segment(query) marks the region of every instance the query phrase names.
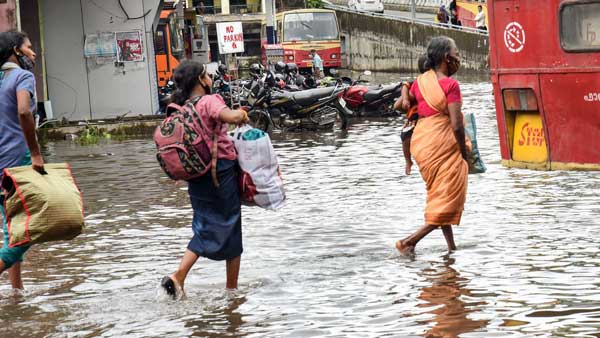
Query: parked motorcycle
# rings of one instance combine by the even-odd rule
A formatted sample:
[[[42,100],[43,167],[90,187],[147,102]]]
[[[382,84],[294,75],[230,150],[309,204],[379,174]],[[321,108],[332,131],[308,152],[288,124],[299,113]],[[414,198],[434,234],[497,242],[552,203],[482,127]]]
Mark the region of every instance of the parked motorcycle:
[[[306,130],[316,130],[347,129],[349,112],[345,107],[345,101],[341,96],[346,88],[341,85],[324,88],[306,90],[294,92],[281,90],[273,72],[268,71],[262,84],[258,81],[253,81],[247,101],[252,107],[248,114],[252,125],[257,128],[267,131],[277,129],[285,131]]]
[[[369,86],[361,85],[368,82],[364,81],[360,76],[355,82],[354,80],[348,88],[344,92],[343,97],[347,104],[347,108],[353,112],[353,116],[357,117],[370,116],[396,116],[397,112],[393,108],[393,104],[401,95],[402,83],[384,86],[383,85],[375,86]],[[364,75],[371,75],[370,71],[365,71]]]

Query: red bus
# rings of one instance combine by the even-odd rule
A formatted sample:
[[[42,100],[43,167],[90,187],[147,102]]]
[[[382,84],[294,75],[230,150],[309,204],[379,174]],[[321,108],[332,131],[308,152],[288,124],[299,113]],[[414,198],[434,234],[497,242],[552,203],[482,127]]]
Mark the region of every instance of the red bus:
[[[545,0],[542,6],[539,0],[492,0],[488,2],[490,29],[490,62],[496,107],[502,159],[504,166],[549,170],[600,170],[600,0]]]
[[[312,60],[309,55],[311,49],[315,49],[318,55],[322,58],[324,67],[326,71],[331,68],[337,68],[341,67],[341,61],[340,57],[341,49],[341,45],[338,22],[335,11],[322,9],[302,9],[282,12],[276,15],[277,35],[279,45],[283,48],[283,62],[294,62],[299,68],[303,69],[312,68]],[[263,22],[263,37],[266,36],[266,24]],[[267,43],[264,37],[262,42]],[[266,59],[265,54],[262,59]],[[262,52],[265,53],[265,47]]]

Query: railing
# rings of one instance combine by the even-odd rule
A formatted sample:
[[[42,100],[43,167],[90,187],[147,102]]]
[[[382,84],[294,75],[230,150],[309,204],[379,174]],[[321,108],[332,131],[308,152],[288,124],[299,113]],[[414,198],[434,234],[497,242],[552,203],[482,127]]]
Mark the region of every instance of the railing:
[[[230,6],[230,13],[233,14],[251,14],[260,13],[262,12],[261,5],[259,4],[249,4],[245,5],[234,5]]]
[[[251,14],[262,13],[262,9],[260,4],[250,4],[246,5],[230,5],[230,14]],[[197,6],[195,7],[197,14],[222,14],[222,7],[212,6],[205,6],[201,7]]]
[[[406,22],[414,23],[422,25],[455,30],[465,31],[471,33],[488,36],[488,31],[468,27],[453,25],[449,23],[440,23],[428,20],[421,19],[409,17],[385,14],[382,14],[371,12],[351,9],[347,7],[331,4],[326,4],[325,7],[333,10],[346,12],[382,18],[399,21]]]

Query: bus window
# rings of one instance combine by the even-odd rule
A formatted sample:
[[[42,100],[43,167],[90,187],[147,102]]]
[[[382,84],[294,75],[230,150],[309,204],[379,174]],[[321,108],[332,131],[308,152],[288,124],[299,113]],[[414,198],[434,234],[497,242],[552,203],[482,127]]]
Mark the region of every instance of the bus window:
[[[283,32],[283,41],[285,42],[309,40],[337,40],[339,36],[335,13],[326,12],[324,13],[318,12],[312,13],[293,13],[284,15]]]
[[[600,1],[591,3],[572,3],[564,5],[561,9],[560,14],[560,38],[563,49],[574,52],[581,51],[596,51],[600,50]]]
[[[158,55],[165,55],[167,54],[166,33],[166,25],[159,25],[155,34],[155,54]]]
[[[184,51],[183,41],[183,37],[180,29],[178,29],[178,25],[174,13],[169,16],[169,31],[171,39],[171,49],[174,55],[180,53]]]

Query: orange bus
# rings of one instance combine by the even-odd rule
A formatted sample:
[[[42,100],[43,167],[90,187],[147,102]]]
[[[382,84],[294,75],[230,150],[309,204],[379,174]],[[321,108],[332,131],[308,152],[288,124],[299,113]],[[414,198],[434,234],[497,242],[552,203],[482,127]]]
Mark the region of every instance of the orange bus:
[[[332,68],[337,68],[341,67],[341,61],[340,57],[341,49],[341,45],[338,21],[335,11],[322,9],[301,9],[278,13],[276,16],[277,38],[279,43],[283,49],[283,61],[287,63],[294,62],[301,69],[312,68],[312,60],[309,54],[312,49],[316,50],[317,54],[322,58],[324,67],[326,72]],[[266,35],[266,25],[263,21],[263,53],[265,53]],[[263,61],[267,57],[263,55]]]
[[[174,9],[161,10],[160,19],[154,35],[155,56],[157,73],[158,85],[160,87],[166,86],[173,73],[174,69],[179,65],[179,61],[183,57],[185,50],[181,30],[177,28],[176,15]]]

